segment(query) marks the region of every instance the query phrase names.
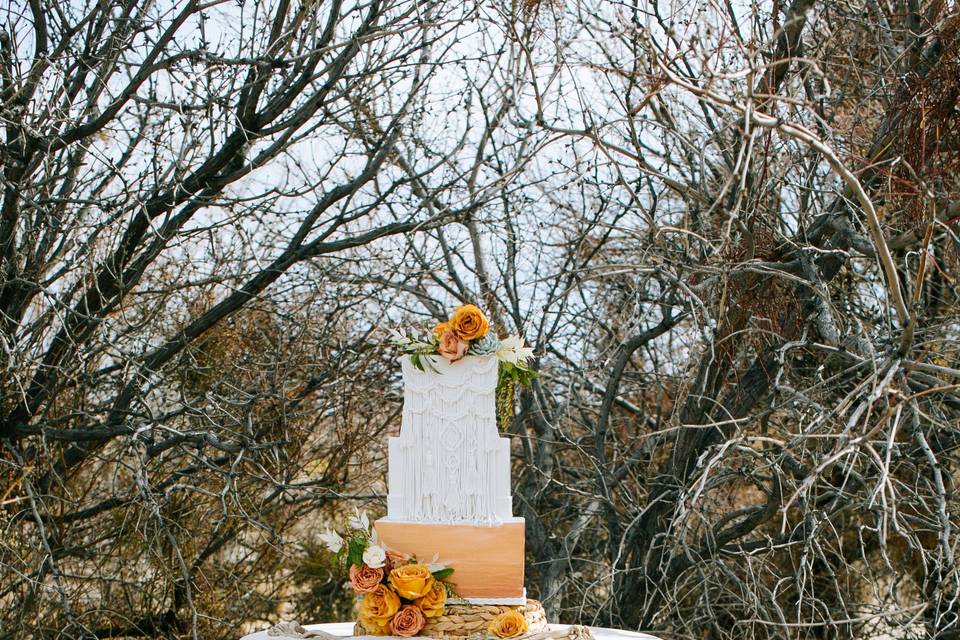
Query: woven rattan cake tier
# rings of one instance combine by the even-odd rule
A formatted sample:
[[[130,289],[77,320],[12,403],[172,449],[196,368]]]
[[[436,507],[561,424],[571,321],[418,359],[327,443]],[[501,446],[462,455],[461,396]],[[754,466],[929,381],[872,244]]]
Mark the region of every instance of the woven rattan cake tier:
[[[489,635],[487,628],[497,616],[509,610],[515,610],[523,615],[528,625],[528,634],[544,631],[548,628],[544,610],[539,601],[528,599],[525,605],[493,605],[451,604],[446,606],[444,615],[434,618],[428,618],[426,625],[417,636],[461,640],[472,637]],[[358,622],[354,629],[354,636],[375,635],[367,630]]]

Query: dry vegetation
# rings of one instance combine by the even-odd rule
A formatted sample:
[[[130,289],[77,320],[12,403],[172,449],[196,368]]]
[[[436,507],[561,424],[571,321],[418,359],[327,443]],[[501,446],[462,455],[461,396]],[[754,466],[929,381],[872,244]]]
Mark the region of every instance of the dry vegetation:
[[[501,427],[513,439],[515,511],[527,518],[528,588],[558,620],[647,630],[670,639],[960,638],[956,486],[960,424],[960,13],[956,0],[572,1],[503,3],[391,0],[47,3],[19,0],[0,12],[0,638],[231,638],[282,618],[318,621],[349,617],[351,602],[315,534],[356,507],[383,513],[386,437],[399,427],[399,372],[384,329],[441,320],[457,299],[483,305],[501,333],[520,331],[537,350],[538,380],[516,393],[513,415]]]

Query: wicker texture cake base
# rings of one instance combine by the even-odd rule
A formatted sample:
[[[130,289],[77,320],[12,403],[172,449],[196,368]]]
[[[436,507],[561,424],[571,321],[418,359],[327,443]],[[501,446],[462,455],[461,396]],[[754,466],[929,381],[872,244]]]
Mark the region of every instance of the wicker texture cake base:
[[[424,637],[443,638],[449,640],[464,640],[471,637],[488,635],[487,628],[498,615],[512,609],[517,611],[523,615],[528,625],[528,634],[547,630],[547,622],[543,608],[539,601],[528,599],[525,605],[484,605],[458,604],[445,606],[444,615],[434,618],[427,618],[427,624],[418,635]],[[373,634],[357,622],[354,629],[354,636]]]

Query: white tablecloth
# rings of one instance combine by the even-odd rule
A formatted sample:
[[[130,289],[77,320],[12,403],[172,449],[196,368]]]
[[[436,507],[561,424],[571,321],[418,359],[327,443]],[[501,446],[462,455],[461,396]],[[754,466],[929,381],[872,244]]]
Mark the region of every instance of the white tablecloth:
[[[596,640],[658,640],[657,638],[648,634],[607,628],[589,627]],[[342,623],[335,623],[304,625],[305,629],[323,631],[335,635],[348,637],[353,635],[354,622],[344,622]],[[265,630],[257,633],[246,635],[240,640],[279,640],[278,638],[268,636]],[[564,629],[567,625],[551,624],[549,629]],[[387,640],[382,637],[377,640]]]

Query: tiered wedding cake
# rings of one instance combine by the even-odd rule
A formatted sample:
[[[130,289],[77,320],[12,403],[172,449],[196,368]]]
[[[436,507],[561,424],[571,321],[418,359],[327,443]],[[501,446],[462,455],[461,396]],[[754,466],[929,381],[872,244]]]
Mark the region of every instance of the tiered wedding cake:
[[[447,322],[439,323],[425,341],[398,333],[396,343],[402,351],[404,398],[400,435],[389,440],[388,513],[371,527],[365,514],[356,513],[345,536],[329,531],[319,535],[343,569],[349,569],[350,584],[358,597],[358,619],[354,635],[432,636],[455,640],[478,638],[529,640],[589,639],[585,626],[549,631],[541,604],[527,599],[524,587],[524,519],[512,516],[509,440],[498,435],[496,398],[510,399],[513,383],[528,383],[534,374],[526,363],[533,353],[517,335],[499,339],[480,310],[471,304],[458,307]]]
[[[436,556],[453,569],[458,596],[472,603],[525,605],[524,581],[524,518],[513,517],[510,490],[510,452],[508,439],[499,437],[496,421],[495,404],[499,360],[493,355],[465,357],[452,363],[440,358],[433,359],[433,371],[418,370],[407,356],[402,359],[404,401],[400,435],[389,440],[388,515],[374,524],[383,546],[426,559]]]
[[[453,570],[451,580],[459,600],[448,601],[442,615],[427,618],[418,635],[451,638],[489,634],[489,629],[509,613],[522,621],[523,633],[543,632],[548,626],[540,603],[526,599],[524,585],[524,518],[512,516],[509,440],[499,436],[496,421],[496,392],[500,360],[493,354],[482,356],[466,356],[454,362],[432,357],[422,370],[406,355],[402,360],[404,399],[400,435],[389,440],[388,515],[373,524],[380,543],[388,550],[424,560],[432,559]],[[371,632],[360,623],[356,633],[363,634]]]

